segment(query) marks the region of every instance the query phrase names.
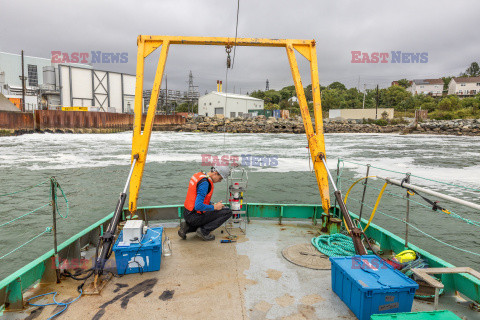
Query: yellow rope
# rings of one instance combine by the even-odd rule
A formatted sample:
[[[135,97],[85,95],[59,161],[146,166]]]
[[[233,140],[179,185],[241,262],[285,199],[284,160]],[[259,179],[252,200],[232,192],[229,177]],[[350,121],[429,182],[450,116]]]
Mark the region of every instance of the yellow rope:
[[[365,232],[371,223],[373,219],[378,206],[388,183],[389,182],[385,182],[377,198],[375,205],[371,214],[368,222],[363,231]],[[374,178],[377,176],[367,176],[359,179],[352,184],[349,188],[345,196],[344,202],[346,206],[346,204],[348,197],[349,194],[353,187],[359,182],[365,179],[370,178]],[[348,233],[350,233],[350,231],[345,221],[345,219],[343,216],[343,221],[346,227]]]

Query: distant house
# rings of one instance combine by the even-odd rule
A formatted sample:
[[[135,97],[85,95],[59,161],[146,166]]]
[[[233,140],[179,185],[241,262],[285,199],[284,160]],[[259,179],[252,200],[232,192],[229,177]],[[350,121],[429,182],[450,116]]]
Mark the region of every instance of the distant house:
[[[437,96],[442,96],[444,83],[442,79],[414,79],[412,85],[406,89],[414,95],[422,94],[426,95]]]
[[[455,94],[461,97],[465,97],[474,96],[480,92],[480,77],[459,77],[457,78],[452,78],[449,84],[448,89],[448,94]]]
[[[298,98],[296,96],[292,96],[292,97],[288,99],[288,102],[294,103],[295,102],[299,103],[298,102]]]

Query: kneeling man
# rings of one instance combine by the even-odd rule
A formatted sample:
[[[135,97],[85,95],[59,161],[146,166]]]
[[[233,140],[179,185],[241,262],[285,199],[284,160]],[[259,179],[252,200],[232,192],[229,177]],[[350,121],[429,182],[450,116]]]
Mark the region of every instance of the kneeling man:
[[[186,233],[195,232],[205,241],[214,240],[215,236],[210,233],[219,227],[232,216],[232,209],[224,207],[221,201],[212,205],[210,201],[212,197],[214,189],[214,184],[227,178],[230,174],[230,168],[227,166],[217,166],[212,168],[209,173],[199,172],[193,175],[190,180],[186,198],[184,205],[184,220],[180,224],[180,228],[177,233],[182,239],[186,239]]]

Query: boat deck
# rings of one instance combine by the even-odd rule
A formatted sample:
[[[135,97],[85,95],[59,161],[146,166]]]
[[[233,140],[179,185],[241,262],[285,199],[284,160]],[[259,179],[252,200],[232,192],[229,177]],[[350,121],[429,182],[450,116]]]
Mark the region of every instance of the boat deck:
[[[261,319],[357,319],[331,289],[330,270],[314,270],[295,265],[284,259],[281,252],[286,246],[308,242],[317,233],[316,228],[308,222],[285,221],[281,226],[277,221],[253,220],[248,226],[247,235],[239,237],[237,243],[220,243],[219,239],[224,236],[219,229],[214,232],[216,241],[204,242],[193,234],[189,234],[187,240],[181,240],[176,233],[178,228],[166,228],[166,234],[171,238],[173,254],[162,258],[160,271],[112,278],[99,295],[85,295],[70,305],[59,319]],[[55,291],[59,292],[58,301],[69,301],[78,295],[76,288],[79,282],[68,279],[57,285],[40,285],[29,291],[29,296]],[[53,306],[41,307],[29,306],[22,312],[9,312],[4,314],[4,319],[46,319],[63,308]],[[479,319],[480,314],[470,310],[452,297],[441,297],[441,309],[449,309],[461,316],[468,314],[467,319]],[[415,300],[412,312],[433,310],[433,303]],[[37,303],[52,302],[50,298],[38,299]]]

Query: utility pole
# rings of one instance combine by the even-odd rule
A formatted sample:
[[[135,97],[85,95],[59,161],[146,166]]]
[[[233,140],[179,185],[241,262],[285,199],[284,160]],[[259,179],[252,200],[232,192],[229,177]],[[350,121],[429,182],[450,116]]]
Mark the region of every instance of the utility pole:
[[[376,92],[376,114],[375,119],[377,119],[379,100],[379,87],[377,83]]]
[[[22,77],[21,75],[22,82],[22,100],[21,111],[24,112],[25,112],[25,96],[26,92],[25,85],[24,66],[24,52],[22,49],[21,54]]]
[[[364,84],[364,91],[363,100],[362,109],[364,109],[365,104],[366,90],[366,84]]]
[[[269,91],[269,81],[267,78],[266,83],[266,87],[265,91]]]

